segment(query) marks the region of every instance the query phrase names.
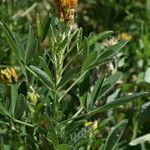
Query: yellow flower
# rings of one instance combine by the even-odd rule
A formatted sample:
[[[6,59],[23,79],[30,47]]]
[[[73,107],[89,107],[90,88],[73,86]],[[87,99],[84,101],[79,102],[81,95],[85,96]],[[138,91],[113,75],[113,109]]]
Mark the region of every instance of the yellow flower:
[[[13,77],[16,82],[17,80],[17,76],[15,71],[14,68],[10,67],[11,68],[1,69],[0,70],[0,78],[1,78],[3,82],[8,83],[12,83],[12,79]]]
[[[39,97],[39,95],[35,92],[28,92],[27,94],[27,98],[29,101],[30,102],[35,105],[36,104]]]
[[[98,125],[98,121],[97,120],[93,122],[89,121],[86,121],[84,124],[85,127],[90,125],[93,124],[92,126],[93,130],[97,129]]]
[[[131,41],[132,37],[129,33],[124,32],[124,33],[119,34],[118,37],[119,40],[124,40]]]

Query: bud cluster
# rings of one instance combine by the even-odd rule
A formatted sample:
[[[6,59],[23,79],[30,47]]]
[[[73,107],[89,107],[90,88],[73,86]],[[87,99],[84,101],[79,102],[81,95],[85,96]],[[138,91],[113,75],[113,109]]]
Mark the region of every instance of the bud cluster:
[[[54,3],[56,7],[57,13],[60,19],[65,22],[67,23],[74,22],[74,15],[75,11],[78,1],[79,0],[54,0]]]

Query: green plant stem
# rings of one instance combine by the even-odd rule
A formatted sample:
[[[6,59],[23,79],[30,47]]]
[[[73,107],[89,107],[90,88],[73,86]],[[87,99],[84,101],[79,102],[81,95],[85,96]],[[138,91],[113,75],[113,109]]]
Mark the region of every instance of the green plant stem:
[[[76,112],[72,118],[75,118],[80,114],[84,107],[82,105],[81,108]]]
[[[13,121],[19,124],[26,125],[24,126],[32,127],[32,128],[36,126],[31,124],[15,119],[16,118],[12,118]]]
[[[64,96],[76,85],[87,72],[86,70],[73,84],[69,87],[59,99],[58,101],[61,101]]]

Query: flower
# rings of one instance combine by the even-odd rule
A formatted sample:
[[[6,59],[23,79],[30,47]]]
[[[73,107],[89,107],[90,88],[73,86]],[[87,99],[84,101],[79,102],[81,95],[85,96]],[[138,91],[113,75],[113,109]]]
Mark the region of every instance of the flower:
[[[124,40],[131,41],[132,37],[129,33],[124,33],[126,32],[119,34],[118,37],[119,40]]]
[[[57,13],[61,20],[66,22],[69,23],[67,22],[72,22],[74,20],[74,16],[76,5],[77,7],[78,0],[53,0],[56,7]]]
[[[11,68],[1,69],[0,70],[0,78],[1,78],[3,82],[8,83],[12,83],[12,77],[16,82],[17,80],[17,76],[15,71],[14,68],[10,67]]]
[[[34,105],[36,104],[39,97],[39,95],[35,92],[28,92],[27,94],[27,98],[29,101],[30,102]]]
[[[92,126],[93,130],[97,129],[98,125],[98,121],[97,120],[93,122],[89,121],[86,121],[84,124],[85,127],[91,125],[92,123]]]

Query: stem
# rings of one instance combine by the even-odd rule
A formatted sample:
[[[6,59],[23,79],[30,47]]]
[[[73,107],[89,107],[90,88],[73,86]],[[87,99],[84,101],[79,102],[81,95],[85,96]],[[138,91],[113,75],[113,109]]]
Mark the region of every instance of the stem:
[[[76,118],[81,112],[83,110],[83,106],[81,106],[81,108],[76,112],[72,118]]]
[[[13,121],[20,124],[27,126],[32,127],[32,128],[36,126],[31,124],[18,120],[13,118]]]
[[[81,79],[87,72],[86,70],[73,84],[69,87],[59,99],[58,101],[61,101],[62,98],[75,86]]]

